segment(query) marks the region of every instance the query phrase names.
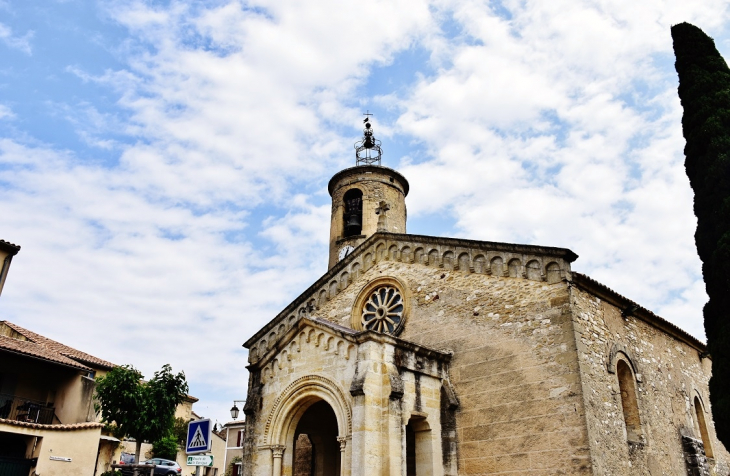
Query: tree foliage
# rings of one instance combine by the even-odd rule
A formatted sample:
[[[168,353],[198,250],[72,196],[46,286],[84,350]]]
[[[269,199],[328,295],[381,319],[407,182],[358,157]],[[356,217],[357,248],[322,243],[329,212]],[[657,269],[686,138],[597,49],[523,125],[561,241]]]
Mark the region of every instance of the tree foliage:
[[[185,447],[187,442],[187,435],[188,425],[190,421],[193,421],[193,419],[186,420],[186,419],[180,417],[176,417],[174,423],[173,429],[172,431],[172,435],[176,440],[180,446]]]
[[[178,442],[174,435],[170,435],[154,442],[152,448],[153,457],[167,459],[175,461],[178,450]]]
[[[730,444],[730,319],[727,315],[730,301],[730,70],[716,48],[712,39],[694,25],[683,23],[671,27],[676,59],[675,65],[679,78],[678,92],[684,111],[682,121],[685,140],[685,169],[695,194],[694,209],[698,222],[695,238],[698,254],[703,264],[703,275],[709,300],[704,309],[704,323],[708,346],[712,359],[712,377],[710,381],[710,395],[718,437],[726,447]]]
[[[174,416],[176,408],[182,402],[188,391],[188,386],[183,372],[174,375],[170,366],[166,364],[147,382],[142,381],[143,375],[132,366],[116,367],[105,376],[98,379],[96,389],[98,404],[103,422],[116,425],[116,434],[132,437],[137,441],[136,461],[139,461],[141,442],[146,441],[156,442],[171,435],[174,424]]]

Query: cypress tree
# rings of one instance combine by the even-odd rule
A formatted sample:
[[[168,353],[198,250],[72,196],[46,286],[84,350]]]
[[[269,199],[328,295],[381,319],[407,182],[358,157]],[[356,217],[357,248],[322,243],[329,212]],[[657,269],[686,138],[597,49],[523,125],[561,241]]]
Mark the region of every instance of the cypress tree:
[[[688,23],[682,23],[671,27],[679,84],[678,91],[683,109],[682,127],[685,140],[685,169],[694,192],[694,211],[698,221],[695,238],[698,254],[702,262],[703,275],[709,300],[703,311],[708,348],[712,361],[712,376],[710,382],[710,395],[718,438],[726,447],[730,447],[730,70],[711,39],[700,29]]]

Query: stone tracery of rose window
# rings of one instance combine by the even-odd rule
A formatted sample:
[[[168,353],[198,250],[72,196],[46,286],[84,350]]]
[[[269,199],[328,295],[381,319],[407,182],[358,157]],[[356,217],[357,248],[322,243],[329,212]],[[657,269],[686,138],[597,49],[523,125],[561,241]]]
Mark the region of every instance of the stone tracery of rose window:
[[[363,329],[390,334],[395,334],[403,323],[404,305],[403,298],[400,291],[395,286],[382,286],[373,291],[363,305],[362,312],[361,322]]]

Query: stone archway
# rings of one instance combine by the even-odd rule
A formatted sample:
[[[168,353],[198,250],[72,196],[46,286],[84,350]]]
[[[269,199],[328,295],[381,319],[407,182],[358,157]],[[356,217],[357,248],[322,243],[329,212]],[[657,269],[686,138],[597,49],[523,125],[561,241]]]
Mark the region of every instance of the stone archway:
[[[331,468],[331,461],[338,461],[339,471],[320,474],[337,474],[341,476],[349,476],[350,451],[346,443],[351,438],[352,418],[352,411],[343,391],[332,381],[322,376],[310,375],[296,380],[285,389],[275,402],[266,423],[264,438],[272,453],[272,476],[289,476],[293,474],[294,466],[295,444],[299,435],[308,431],[312,434],[310,440],[314,450],[315,467]],[[328,423],[325,429],[317,430],[312,421],[324,417]],[[340,450],[339,460],[333,456],[331,451]],[[332,436],[337,445],[332,444]]]
[[[337,421],[333,410],[323,399],[311,405],[304,413],[297,424],[294,437],[293,458],[292,472],[293,476],[339,476],[341,464],[340,444],[337,439],[338,435]]]

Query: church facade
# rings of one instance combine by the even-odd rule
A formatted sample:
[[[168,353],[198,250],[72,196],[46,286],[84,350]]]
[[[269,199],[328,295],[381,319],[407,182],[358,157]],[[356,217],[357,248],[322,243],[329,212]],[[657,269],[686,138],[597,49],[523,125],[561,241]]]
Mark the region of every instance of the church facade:
[[[243,345],[249,350],[249,376],[242,474],[259,476],[482,475],[488,474],[565,475],[728,475],[730,457],[715,435],[708,391],[711,363],[703,343],[655,314],[571,268],[578,255],[567,249],[406,234],[407,180],[398,172],[368,160],[359,164],[336,174],[329,183],[332,206],[329,270]]]

